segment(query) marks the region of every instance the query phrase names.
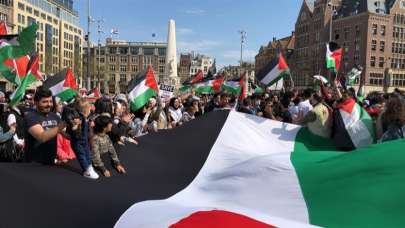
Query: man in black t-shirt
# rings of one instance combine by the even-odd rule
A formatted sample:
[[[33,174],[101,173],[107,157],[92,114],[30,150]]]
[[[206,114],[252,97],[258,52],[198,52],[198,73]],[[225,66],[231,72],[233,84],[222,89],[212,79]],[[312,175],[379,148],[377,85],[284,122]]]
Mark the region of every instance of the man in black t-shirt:
[[[61,132],[65,127],[65,125],[55,113],[51,112],[53,106],[52,91],[39,87],[36,92],[34,99],[36,107],[35,111],[29,113],[24,117],[25,125],[25,161],[29,162],[33,162],[33,161],[48,165],[54,165],[57,151],[57,134]]]

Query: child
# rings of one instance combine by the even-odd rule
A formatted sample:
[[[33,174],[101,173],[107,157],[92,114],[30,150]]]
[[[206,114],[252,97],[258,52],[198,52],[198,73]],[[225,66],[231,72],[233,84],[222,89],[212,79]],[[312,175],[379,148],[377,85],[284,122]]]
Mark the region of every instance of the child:
[[[99,175],[95,171],[91,163],[90,153],[89,132],[89,125],[87,119],[90,114],[91,105],[85,100],[80,98],[73,103],[73,107],[65,107],[63,114],[63,119],[67,122],[68,126],[67,131],[71,138],[71,146],[76,155],[79,163],[83,171],[83,176],[90,179],[98,179]]]
[[[120,163],[118,156],[113,146],[113,144],[108,135],[112,128],[113,122],[111,118],[106,116],[100,116],[96,118],[95,123],[94,130],[94,134],[92,142],[92,160],[95,167],[102,172],[105,177],[111,177],[111,172],[105,167],[101,157],[104,153],[109,153],[109,154],[114,165],[118,172],[122,174],[126,174],[124,167]]]

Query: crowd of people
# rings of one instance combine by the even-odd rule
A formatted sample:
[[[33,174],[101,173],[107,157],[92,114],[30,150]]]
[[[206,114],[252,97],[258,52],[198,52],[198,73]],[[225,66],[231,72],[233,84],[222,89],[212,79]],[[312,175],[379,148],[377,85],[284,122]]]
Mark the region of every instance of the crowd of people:
[[[72,160],[78,160],[84,177],[97,180],[101,175],[111,178],[114,170],[109,170],[104,161],[103,156],[108,156],[116,173],[126,174],[125,163],[120,161],[120,154],[124,146],[128,144],[138,145],[138,138],[146,134],[179,127],[184,124],[210,112],[221,110],[230,110],[234,109],[241,112],[283,122],[307,126],[313,134],[326,138],[333,138],[338,132],[336,125],[337,112],[349,104],[357,104],[365,110],[372,118],[375,128],[376,139],[380,142],[404,138],[405,124],[405,93],[397,89],[392,93],[384,93],[374,92],[365,97],[356,96],[354,89],[343,90],[332,86],[328,87],[322,86],[319,92],[311,89],[284,91],[268,91],[258,94],[254,94],[244,99],[239,99],[238,95],[223,93],[198,95],[193,92],[177,96],[165,101],[158,97],[150,98],[147,104],[141,109],[133,111],[126,95],[122,94],[101,97],[93,104],[84,98],[78,97],[68,103],[57,101],[51,91],[40,87],[32,94],[27,94],[23,102],[15,107],[7,107],[9,94],[0,93],[1,110],[0,119],[0,162],[37,162],[47,165],[63,165]],[[341,150],[349,150],[353,149],[342,146]]]

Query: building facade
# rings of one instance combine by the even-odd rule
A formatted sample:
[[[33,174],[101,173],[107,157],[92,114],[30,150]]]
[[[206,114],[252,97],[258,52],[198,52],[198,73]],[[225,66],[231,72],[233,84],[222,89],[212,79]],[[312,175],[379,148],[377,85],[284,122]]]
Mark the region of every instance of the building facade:
[[[313,84],[312,76],[316,74],[328,75],[325,62],[326,48],[326,43],[331,40],[339,44],[343,49],[342,63],[339,75],[346,75],[353,67],[360,66],[364,69],[360,79],[365,85],[366,92],[372,91],[391,90],[396,87],[405,88],[405,0],[360,0],[356,1],[348,0],[333,0],[331,5],[328,0],[304,0],[296,24],[296,40],[294,56],[295,67],[293,69],[293,77],[296,85],[304,87]]]
[[[255,63],[253,62],[244,62],[243,61],[242,66],[233,66],[231,65],[223,67],[220,71],[221,73],[225,75],[225,79],[228,80],[234,80],[238,79],[245,73],[247,73],[248,79],[252,81],[255,81]]]
[[[211,57],[204,55],[198,54],[193,56],[192,55],[192,59],[190,69],[190,73],[189,71],[190,76],[191,76],[195,75],[200,69],[204,74],[204,75],[208,74],[209,70],[215,68],[215,59],[214,59]]]
[[[98,46],[91,47],[90,64],[90,88],[96,87],[98,83],[98,75],[100,75],[101,88],[105,93],[114,94],[127,92],[128,84],[129,81],[135,78],[150,65],[152,65],[155,72],[157,82],[158,81],[163,81],[165,76],[166,54],[167,43],[145,42],[132,42],[108,39],[107,38],[106,44],[99,48]],[[83,72],[87,72],[87,49],[83,56]],[[100,55],[98,54],[100,48]]]
[[[259,72],[274,59],[278,56],[279,52],[280,54],[281,52],[286,59],[287,63],[291,69],[292,68],[294,63],[291,58],[294,50],[295,40],[295,35],[292,31],[292,35],[278,40],[274,37],[272,41],[267,44],[269,45],[265,46],[262,46],[259,51],[255,58],[255,72]]]
[[[11,0],[0,0],[0,21],[5,22],[5,23],[7,27],[7,31],[12,32],[13,30],[14,25],[13,16],[13,1]],[[2,77],[0,77],[0,91],[6,91],[14,89],[12,88],[13,86],[9,83]]]
[[[183,53],[181,54],[180,55],[180,60],[178,70],[178,75],[180,79],[181,84],[182,83],[190,79],[190,71],[192,59],[192,54],[188,53]]]
[[[40,71],[49,76],[54,74],[67,67],[71,68],[81,84],[82,78],[82,73],[81,69],[82,59],[83,30],[80,28],[78,12],[73,9],[73,0],[13,0],[13,16],[15,25],[13,29],[13,33],[18,33],[24,28],[34,23],[39,25],[37,36],[36,48],[40,58]]]
[[[331,40],[330,33],[330,27],[332,20],[332,12],[336,11],[341,4],[341,0],[304,0],[299,13],[295,27],[295,49],[293,57],[294,65],[291,71],[295,86],[300,87],[305,87],[313,85],[313,80],[312,76],[318,74],[327,75],[326,63],[325,59],[326,55],[326,44]]]

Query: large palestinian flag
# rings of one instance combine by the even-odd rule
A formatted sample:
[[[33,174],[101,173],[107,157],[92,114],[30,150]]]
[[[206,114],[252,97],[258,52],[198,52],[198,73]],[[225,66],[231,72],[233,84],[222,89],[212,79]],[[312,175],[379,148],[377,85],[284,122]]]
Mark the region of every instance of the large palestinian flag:
[[[51,90],[53,95],[63,102],[68,101],[75,97],[77,94],[78,85],[76,84],[76,80],[71,69],[67,68],[57,74],[48,78],[43,84],[44,88]]]
[[[259,81],[263,84],[269,86],[271,86],[275,84],[290,74],[289,68],[286,61],[281,53],[280,52],[279,56],[272,61],[265,67],[260,71],[258,73],[256,76]]]
[[[402,227],[405,223],[403,213],[405,209],[405,165],[404,140],[375,145],[348,153],[336,152],[332,142],[315,136],[304,128],[231,111],[210,113],[179,128],[140,138],[140,146],[126,146],[119,157],[127,171],[127,175],[120,175],[110,167],[108,156],[104,157],[105,163],[113,173],[113,178],[101,178],[95,182],[82,177],[77,161],[62,168],[30,164],[0,164],[0,178],[2,182],[0,201],[1,224],[5,227],[114,227],[118,228],[149,227],[303,227],[314,225],[325,227]],[[195,137],[195,132],[200,132],[205,137]]]
[[[224,81],[221,88],[223,89],[221,90],[232,94],[237,94],[241,93],[243,84],[243,79],[235,81]]]
[[[131,110],[136,111],[146,105],[151,97],[159,95],[159,88],[155,78],[153,67],[149,65],[147,69],[130,82],[128,88],[129,99],[131,103]]]

